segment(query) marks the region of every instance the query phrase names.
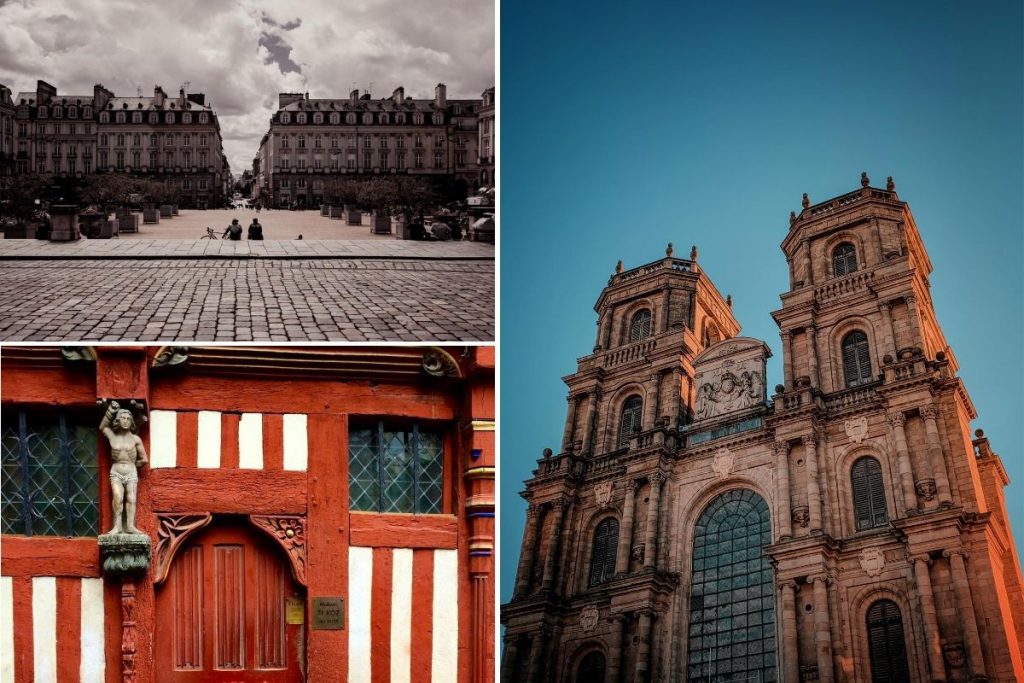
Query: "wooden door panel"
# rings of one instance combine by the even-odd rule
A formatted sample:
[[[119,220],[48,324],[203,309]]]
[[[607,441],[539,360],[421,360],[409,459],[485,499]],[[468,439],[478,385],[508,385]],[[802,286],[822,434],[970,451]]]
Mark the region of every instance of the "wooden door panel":
[[[157,680],[182,683],[243,683],[252,681],[290,683],[302,680],[303,625],[286,625],[286,601],[290,598],[302,598],[283,553],[260,533],[243,523],[213,525],[200,533],[178,552],[163,585],[158,587],[156,598],[157,615],[156,652]]]

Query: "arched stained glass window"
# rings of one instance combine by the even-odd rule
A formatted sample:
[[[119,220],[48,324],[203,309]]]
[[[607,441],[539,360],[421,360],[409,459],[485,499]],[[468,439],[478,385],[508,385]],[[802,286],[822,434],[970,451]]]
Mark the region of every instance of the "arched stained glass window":
[[[858,531],[885,525],[889,522],[885,502],[885,494],[881,466],[875,458],[869,456],[858,459],[854,464],[851,471],[851,480],[856,521],[856,527]]]
[[[593,586],[610,580],[614,578],[619,526],[618,521],[614,518],[609,518],[602,521],[595,530],[593,541],[590,568],[589,585]]]
[[[606,674],[606,660],[604,655],[599,651],[592,651],[585,656],[580,663],[575,680],[578,683],[604,683]]]
[[[872,381],[870,354],[867,336],[864,332],[857,330],[848,334],[843,338],[842,345],[843,367],[846,388],[855,387]]]
[[[629,329],[629,343],[636,342],[652,335],[652,312],[647,308],[636,313],[632,318]]]
[[[910,679],[907,661],[901,613],[898,606],[892,600],[879,600],[871,605],[867,614],[867,626],[872,678],[872,683],[909,683]]]
[[[837,277],[857,271],[856,249],[852,243],[842,243],[834,249],[832,255],[833,275]]]
[[[634,433],[639,431],[641,427],[641,423],[643,402],[641,396],[632,396],[626,400],[623,406],[620,420],[618,440],[618,445],[620,448],[628,446],[630,439]]]
[[[771,542],[770,513],[765,500],[751,490],[733,489],[714,499],[700,516],[694,529],[692,581],[689,612],[687,680],[696,683],[735,681],[757,681],[771,683],[777,680],[773,572],[762,547]]]

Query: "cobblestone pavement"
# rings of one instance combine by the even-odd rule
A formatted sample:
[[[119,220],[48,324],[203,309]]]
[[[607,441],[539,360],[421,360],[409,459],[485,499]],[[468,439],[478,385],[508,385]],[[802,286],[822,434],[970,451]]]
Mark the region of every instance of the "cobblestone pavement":
[[[220,256],[191,257],[186,253],[154,258],[78,254],[68,257],[47,258],[25,247],[9,247],[15,240],[0,246],[0,341],[231,341],[489,341],[494,339],[494,272],[493,247],[464,244],[466,256],[418,256],[415,252],[383,258],[350,249],[346,255],[325,253],[312,240],[302,246],[312,253],[254,257]],[[365,241],[366,245],[410,244],[414,243]],[[265,242],[265,251],[275,251],[274,242]],[[77,245],[36,245],[73,249]],[[479,258],[477,248],[490,253],[490,257]],[[334,242],[340,251],[346,245]]]

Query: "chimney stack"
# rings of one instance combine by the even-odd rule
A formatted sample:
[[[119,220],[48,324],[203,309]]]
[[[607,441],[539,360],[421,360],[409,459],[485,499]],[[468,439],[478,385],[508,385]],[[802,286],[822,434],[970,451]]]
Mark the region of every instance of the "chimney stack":
[[[359,89],[353,89],[350,93],[350,105],[355,108],[358,104],[359,96]]]
[[[446,85],[440,82],[435,89],[435,106],[438,108],[446,108],[447,104],[446,97]]]
[[[403,104],[405,99],[404,94],[404,89],[401,85],[393,91],[392,100],[397,107]]]
[[[158,108],[162,108],[164,105],[167,96],[163,89],[158,84],[154,89],[154,105]]]
[[[37,80],[36,101],[36,105],[47,105],[51,99],[55,97],[57,93],[56,87],[42,80]]]

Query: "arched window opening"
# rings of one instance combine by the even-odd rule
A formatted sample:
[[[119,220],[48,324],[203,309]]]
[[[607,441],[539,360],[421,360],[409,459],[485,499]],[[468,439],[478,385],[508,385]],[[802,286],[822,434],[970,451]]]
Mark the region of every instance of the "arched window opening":
[[[858,330],[849,333],[843,338],[842,345],[843,367],[846,387],[850,388],[872,382],[870,354],[867,336],[864,332]]]
[[[904,683],[910,681],[901,614],[898,606],[892,600],[879,600],[871,605],[867,614],[867,625],[872,679],[872,683]]]
[[[593,586],[609,581],[614,577],[618,540],[619,523],[615,518],[609,518],[602,521],[596,528],[593,539],[590,568],[589,585]]]
[[[847,242],[839,245],[834,249],[832,255],[833,275],[837,277],[851,273],[857,270],[856,250],[853,244]]]
[[[624,404],[622,410],[620,420],[618,440],[618,446],[621,448],[628,446],[630,440],[635,433],[639,432],[641,425],[642,410],[643,402],[641,396],[631,396]]]
[[[592,651],[583,658],[578,668],[576,677],[575,679],[576,683],[604,683],[606,674],[606,660],[604,655],[599,651]]]
[[[868,456],[858,459],[854,464],[851,471],[851,477],[856,523],[856,527],[858,531],[886,525],[888,521],[882,472],[879,461],[872,457]]]
[[[641,340],[652,335],[652,313],[650,309],[645,309],[636,313],[632,318],[629,329],[629,343]]]
[[[689,609],[687,680],[696,683],[711,681],[761,681],[767,683],[777,681],[773,571],[763,550],[771,541],[770,514],[765,500],[752,490],[734,489],[720,495],[710,503],[698,520],[694,530],[692,580]]]

